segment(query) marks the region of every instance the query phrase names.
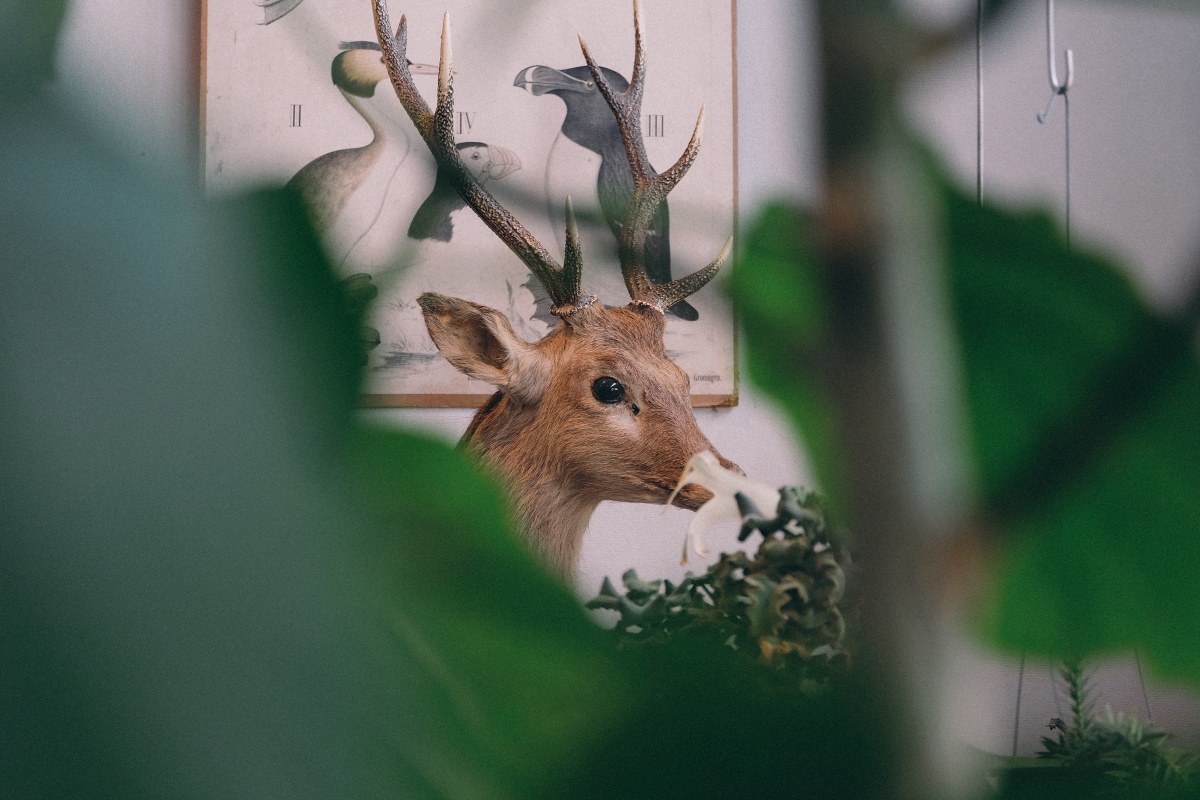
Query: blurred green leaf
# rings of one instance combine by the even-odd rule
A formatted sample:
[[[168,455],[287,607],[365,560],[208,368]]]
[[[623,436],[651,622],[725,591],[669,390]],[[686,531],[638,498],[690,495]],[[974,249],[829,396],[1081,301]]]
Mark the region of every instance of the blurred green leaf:
[[[362,519],[334,500],[332,444],[351,416],[350,375],[336,377],[337,305],[330,272],[303,221],[277,192],[208,206],[185,186],[154,184],[96,141],[70,113],[42,98],[0,118],[0,249],[9,266],[0,300],[0,673],[0,797],[184,797],[327,798],[368,796],[384,784],[374,744],[384,698],[378,674],[372,674],[355,602],[366,589],[351,542]]]
[[[628,713],[632,696],[603,633],[586,618],[577,600],[515,539],[505,522],[511,517],[500,493],[462,453],[429,438],[401,431],[363,427],[353,436],[353,481],[367,507],[382,521],[370,549],[382,583],[383,650],[406,712],[392,731],[401,757],[411,760],[429,782],[430,796],[536,797],[586,756],[588,748]]]
[[[1012,538],[1003,555],[986,624],[989,633],[1003,645],[1048,655],[1075,652],[1091,653],[1138,647],[1160,675],[1200,682],[1200,647],[1191,624],[1200,607],[1195,585],[1196,566],[1200,563],[1200,468],[1196,463],[1200,449],[1200,430],[1196,411],[1200,406],[1200,376],[1190,367],[1162,389],[1153,405],[1127,420],[1089,467],[1041,509],[1012,523]]]
[[[1200,681],[1200,646],[1186,622],[1200,612],[1200,594],[1194,590],[1194,570],[1200,562],[1200,386],[1192,326],[1153,314],[1141,300],[1125,274],[1108,261],[1084,251],[1070,252],[1050,217],[1043,213],[1014,213],[984,207],[940,178],[955,319],[962,356],[977,467],[988,515],[1007,535],[984,628],[1002,646],[1048,656],[1105,652],[1138,646],[1160,674]],[[746,256],[731,285],[747,335],[750,376],[786,406],[811,451],[823,484],[836,483],[838,452],[833,432],[835,416],[820,388],[824,288],[817,284],[803,214],[775,205],[766,210],[747,236]]]
[[[784,408],[802,439],[824,492],[833,500],[840,498],[843,484],[836,432],[836,415],[821,385],[820,362],[828,330],[825,289],[817,277],[811,243],[811,225],[804,212],[785,203],[767,205],[746,234],[743,255],[727,286],[738,309],[739,322],[746,337],[746,365],[749,376]]]
[[[1200,642],[1192,633],[1190,620],[1200,613],[1200,594],[1195,591],[1195,569],[1200,563],[1200,379],[1189,327],[1153,314],[1140,299],[1126,276],[1112,264],[1089,253],[1070,250],[1045,214],[1015,214],[982,207],[947,185],[945,195],[952,264],[952,285],[978,462],[989,511],[1008,534],[986,623],[988,633],[1005,646],[1045,655],[1097,653],[1138,646],[1160,674],[1200,682]]]
[[[289,341],[276,358],[259,366],[267,378],[284,387],[304,429],[295,432],[297,436],[311,438],[334,451],[345,440],[359,403],[361,350],[358,316],[347,301],[345,287],[336,278],[299,199],[290,190],[276,189],[259,191],[209,203],[205,208],[206,246],[214,260],[229,258],[232,263],[245,262],[254,265],[237,276],[245,296],[229,298],[227,313],[242,318],[261,331],[287,331]]]
[[[1127,278],[1111,265],[1091,255],[1069,252],[1050,217],[1040,213],[1017,215],[978,205],[947,185],[945,194],[952,265],[952,293],[964,357],[971,413],[975,426],[980,475],[990,506],[1012,506],[1017,514],[1050,490],[1045,481],[1060,478],[1054,474],[1030,475],[1034,459],[1056,459],[1068,470],[1083,454],[1084,441],[1067,441],[1067,436],[1102,438],[1106,431],[1093,429],[1080,416],[1095,406],[1101,416],[1110,409],[1121,411],[1112,391],[1131,388],[1103,384],[1110,370],[1157,323],[1142,306]],[[1120,417],[1107,416],[1102,422],[1120,424]],[[1110,396],[1096,396],[1104,388]],[[1159,354],[1141,353],[1153,359]]]
[[[54,49],[66,6],[65,0],[8,0],[0,6],[0,108],[6,98],[31,93],[50,77],[54,56]]]

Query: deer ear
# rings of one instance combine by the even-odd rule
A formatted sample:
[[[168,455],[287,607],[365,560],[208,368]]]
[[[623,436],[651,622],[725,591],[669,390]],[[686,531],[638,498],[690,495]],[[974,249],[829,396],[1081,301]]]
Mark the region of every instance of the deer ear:
[[[543,372],[538,367],[544,357],[528,342],[517,335],[505,315],[491,308],[460,299],[434,293],[425,293],[418,298],[429,334],[439,351],[457,369],[470,377],[507,389],[523,389],[534,374]]]

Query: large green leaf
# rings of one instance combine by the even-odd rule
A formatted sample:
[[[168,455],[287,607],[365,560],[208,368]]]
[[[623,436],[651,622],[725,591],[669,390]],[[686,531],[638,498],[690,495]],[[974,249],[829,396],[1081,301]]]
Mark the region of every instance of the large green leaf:
[[[339,322],[335,282],[295,206],[276,192],[210,208],[186,188],[147,181],[89,135],[67,111],[32,101],[17,114],[0,113],[0,250],[6,269],[0,300],[0,532],[0,795],[7,797],[363,797],[381,786],[372,722],[383,702],[382,682],[371,672],[355,601],[365,588],[352,542],[364,521],[335,500],[333,443],[351,415],[346,376],[327,366],[354,327]]]
[[[946,233],[950,288],[984,513],[1004,536],[983,629],[1001,646],[1049,656],[1107,652],[1137,646],[1161,674],[1200,681],[1200,644],[1188,625],[1200,608],[1193,575],[1200,564],[1200,378],[1193,343],[1193,324],[1161,317],[1146,307],[1123,270],[1084,249],[1070,251],[1049,215],[982,208],[950,184],[930,160],[931,177],[941,186],[940,207],[931,211]],[[747,235],[747,253],[731,287],[747,334],[749,375],[786,406],[812,452],[823,484],[836,492],[839,451],[834,436],[836,414],[822,390],[822,353],[828,341],[821,307],[830,290],[818,282],[803,213],[779,205],[766,210]]]
[[[1003,645],[1046,655],[1105,652],[1137,645],[1161,674],[1200,682],[1200,646],[1190,622],[1200,610],[1194,575],[1200,560],[1200,381],[1190,327],[1150,312],[1121,271],[1100,257],[1069,249],[1047,216],[977,208],[972,201],[948,187],[945,196],[953,266],[952,282],[979,466],[990,511],[1008,534],[985,627]]]
[[[745,361],[749,377],[780,403],[803,440],[822,487],[831,498],[841,498],[842,483],[839,450],[836,434],[836,418],[821,380],[821,363],[828,334],[825,287],[821,284],[814,269],[809,218],[804,212],[781,202],[766,206],[746,233],[743,256],[728,283],[728,289],[739,309],[739,319],[747,342]]]
[[[411,761],[429,782],[430,796],[535,797],[581,761],[596,739],[628,714],[633,695],[615,661],[615,653],[566,588],[539,565],[506,526],[509,513],[498,492],[461,453],[419,434],[365,427],[354,436],[354,485],[380,521],[369,549],[382,588],[374,609],[382,623],[381,653],[386,658],[404,714],[391,731],[399,757]]]

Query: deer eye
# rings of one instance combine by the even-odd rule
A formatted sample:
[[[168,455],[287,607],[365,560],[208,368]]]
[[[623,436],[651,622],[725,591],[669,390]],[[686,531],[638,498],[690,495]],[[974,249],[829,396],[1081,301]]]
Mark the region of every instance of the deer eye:
[[[606,404],[613,404],[620,403],[625,397],[625,389],[621,383],[608,375],[595,380],[592,385],[592,392],[595,398],[599,401]]]

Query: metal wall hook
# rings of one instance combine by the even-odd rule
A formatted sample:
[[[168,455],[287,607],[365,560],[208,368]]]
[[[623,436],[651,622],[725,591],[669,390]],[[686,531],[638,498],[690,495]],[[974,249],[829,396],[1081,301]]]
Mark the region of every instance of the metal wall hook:
[[[1051,112],[1055,99],[1059,95],[1065,95],[1074,83],[1074,58],[1072,49],[1065,50],[1066,72],[1065,81],[1059,82],[1055,52],[1055,27],[1054,0],[1047,0],[1047,57],[1049,82],[1052,92],[1051,96],[1044,111],[1037,115],[1038,123],[1044,123]]]

